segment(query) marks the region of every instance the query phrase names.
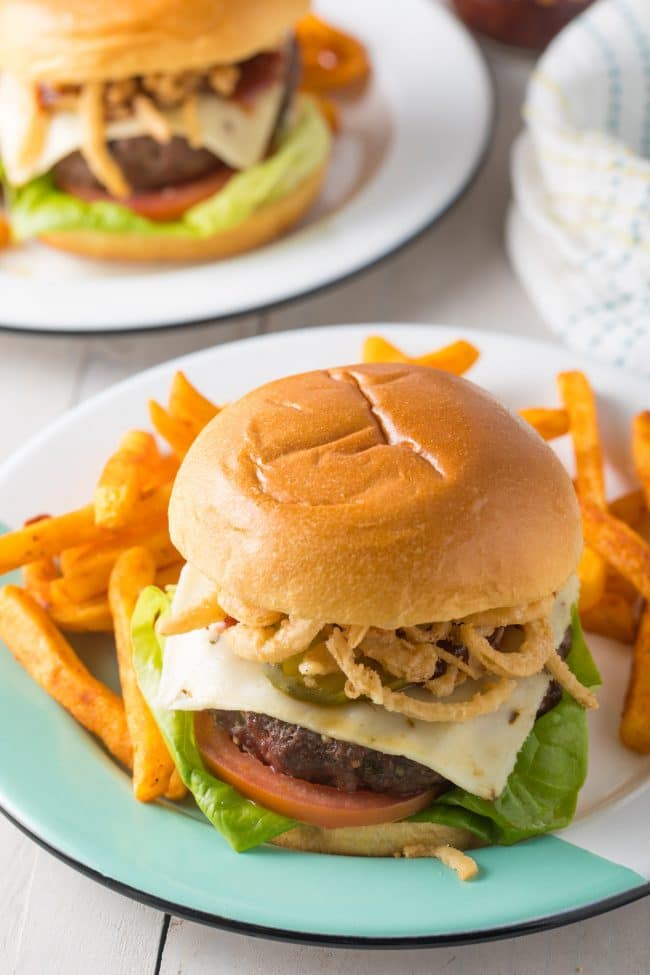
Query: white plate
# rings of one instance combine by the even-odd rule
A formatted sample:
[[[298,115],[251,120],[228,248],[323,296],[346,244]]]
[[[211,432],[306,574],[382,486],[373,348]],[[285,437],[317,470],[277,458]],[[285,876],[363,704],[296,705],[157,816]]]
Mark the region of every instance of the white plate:
[[[227,261],[178,266],[137,266],[76,259],[34,243],[0,253],[0,326],[40,331],[91,332],[153,328],[231,316],[260,309],[312,292],[357,272],[396,250],[440,217],[468,186],[486,151],[492,126],[493,96],[489,75],[478,48],[463,27],[442,7],[430,0],[408,0],[408,12],[398,12],[392,0],[319,0],[316,11],[361,38],[369,49],[373,67],[372,83],[360,99],[347,101],[325,190],[318,205],[295,232],[265,248]]]
[[[0,647],[0,734],[17,745],[0,765],[0,807],[37,840],[101,882],[171,911],[218,925],[302,940],[373,944],[426,944],[491,937],[548,927],[594,914],[650,892],[650,848],[645,840],[650,813],[650,758],[627,751],[618,741],[618,724],[630,661],[630,649],[591,635],[588,639],[604,678],[599,710],[590,714],[590,769],[575,823],[557,837],[543,837],[512,848],[492,848],[478,852],[482,879],[470,891],[443,873],[434,875],[411,862],[408,886],[401,881],[399,906],[384,897],[385,883],[397,883],[391,864],[337,858],[336,870],[321,858],[297,854],[289,860],[271,849],[238,860],[203,824],[163,807],[143,807],[133,801],[125,778],[83,731],[51,703]],[[462,337],[458,328],[417,325],[369,326],[360,325],[279,333],[205,350],[147,371],[88,401],[46,429],[0,469],[0,520],[14,525],[42,510],[58,512],[87,502],[104,459],[127,427],[147,425],[147,398],[165,398],[175,369],[182,368],[199,388],[220,403],[232,399],[260,383],[288,373],[358,361],[362,338],[377,330],[415,355]],[[586,369],[596,390],[608,462],[608,490],[613,494],[634,482],[628,439],[631,416],[650,403],[650,386],[644,382],[551,345],[483,331],[468,335],[483,354],[470,376],[512,407],[557,404],[555,377],[559,370],[578,367]],[[295,868],[295,878],[281,890],[301,882],[310,890],[341,877],[335,899],[267,898],[263,892]],[[58,781],[67,776],[67,789],[43,802],[43,778],[24,774],[35,763]],[[92,798],[79,792],[81,768],[95,799],[90,829],[82,813]],[[105,673],[101,648],[84,643],[93,667]],[[160,861],[161,841],[180,852]],[[243,884],[239,897],[228,897],[231,882]],[[569,444],[561,443],[559,452],[570,468]],[[225,891],[213,879],[229,870]],[[352,904],[358,896],[368,909],[363,916]],[[111,828],[97,825],[103,815]]]

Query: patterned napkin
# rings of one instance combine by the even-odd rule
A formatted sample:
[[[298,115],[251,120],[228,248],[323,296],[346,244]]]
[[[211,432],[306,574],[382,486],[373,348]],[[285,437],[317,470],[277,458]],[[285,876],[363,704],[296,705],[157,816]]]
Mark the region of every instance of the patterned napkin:
[[[561,34],[542,57],[530,81],[524,114],[527,127],[514,146],[512,160],[514,203],[508,220],[507,239],[511,262],[546,322],[572,347],[650,376],[650,0],[600,0]]]

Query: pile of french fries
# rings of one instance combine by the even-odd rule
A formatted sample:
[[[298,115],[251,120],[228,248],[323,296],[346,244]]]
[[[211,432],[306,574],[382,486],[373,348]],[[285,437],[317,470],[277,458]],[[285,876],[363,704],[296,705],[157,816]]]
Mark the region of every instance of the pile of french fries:
[[[23,586],[5,585],[0,591],[0,637],[39,685],[103,742],[108,751],[132,773],[134,794],[138,800],[181,799],[186,791],[138,687],[131,657],[130,619],[139,594],[147,585],[175,585],[183,564],[168,535],[167,508],[173,482],[180,463],[194,439],[220,410],[178,371],[173,380],[166,406],[151,400],[149,410],[154,432],[128,430],[100,473],[92,501],[84,507],[55,517],[42,515],[0,538],[0,575],[22,568]],[[632,749],[650,753],[650,530],[650,410],[634,418],[631,447],[641,487],[610,502],[605,496],[603,458],[594,394],[584,373],[566,372],[557,377],[562,407],[521,409],[521,415],[546,441],[570,434],[576,458],[576,489],[582,510],[586,545],[579,569],[581,584],[580,611],[585,628],[634,646],[630,683],[621,728],[621,740]],[[363,344],[362,361],[415,363],[462,375],[476,362],[480,352],[463,339],[420,357],[410,357],[381,336],[369,336]],[[113,632],[122,696],[117,695],[89,672],[64,634],[82,632]]]
[[[0,637],[33,678],[87,729],[96,735],[121,764],[132,771],[134,795],[141,801],[182,798],[186,791],[137,685],[131,657],[130,619],[140,592],[149,585],[168,586],[177,582],[183,563],[169,536],[167,510],[173,481],[183,456],[202,428],[218,413],[218,407],[199,393],[180,371],[174,378],[166,407],[152,400],[149,407],[153,428],[169,450],[162,453],[153,432],[129,430],[102,469],[90,504],[57,517],[40,516],[0,539],[0,576],[21,567],[24,586],[7,585],[0,590]],[[113,632],[122,694],[121,698],[88,671],[63,633]]]

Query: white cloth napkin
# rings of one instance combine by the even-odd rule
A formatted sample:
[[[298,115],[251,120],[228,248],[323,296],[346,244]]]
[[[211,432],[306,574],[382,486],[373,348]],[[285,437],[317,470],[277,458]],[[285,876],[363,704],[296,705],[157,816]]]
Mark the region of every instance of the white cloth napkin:
[[[507,225],[507,246],[514,267],[546,322],[572,347],[650,376],[650,0],[600,0],[561,34],[541,58],[530,80],[524,113],[527,128],[514,145],[512,157],[513,203]]]

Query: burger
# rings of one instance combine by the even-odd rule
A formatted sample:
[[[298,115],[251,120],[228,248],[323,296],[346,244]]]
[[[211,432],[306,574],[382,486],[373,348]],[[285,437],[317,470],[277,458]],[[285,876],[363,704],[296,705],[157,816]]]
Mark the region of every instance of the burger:
[[[7,0],[0,5],[0,154],[12,231],[15,239],[38,238],[55,247],[92,257],[132,260],[217,258],[243,252],[273,239],[298,221],[319,194],[331,146],[328,126],[313,100],[296,94],[301,64],[291,26],[309,9],[306,0],[153,0]]]
[[[184,460],[173,488],[169,516],[173,542],[187,561],[175,594],[145,590],[133,619],[134,656],[141,687],[186,783],[210,820],[239,851],[264,841],[311,852],[382,856],[460,850],[483,844],[508,844],[569,823],[588,766],[585,709],[596,706],[593,690],[600,680],[579,628],[577,566],[582,548],[581,523],[572,483],[555,455],[533,429],[472,383],[432,368],[379,363],[316,371],[270,382],[223,409],[200,434]]]

